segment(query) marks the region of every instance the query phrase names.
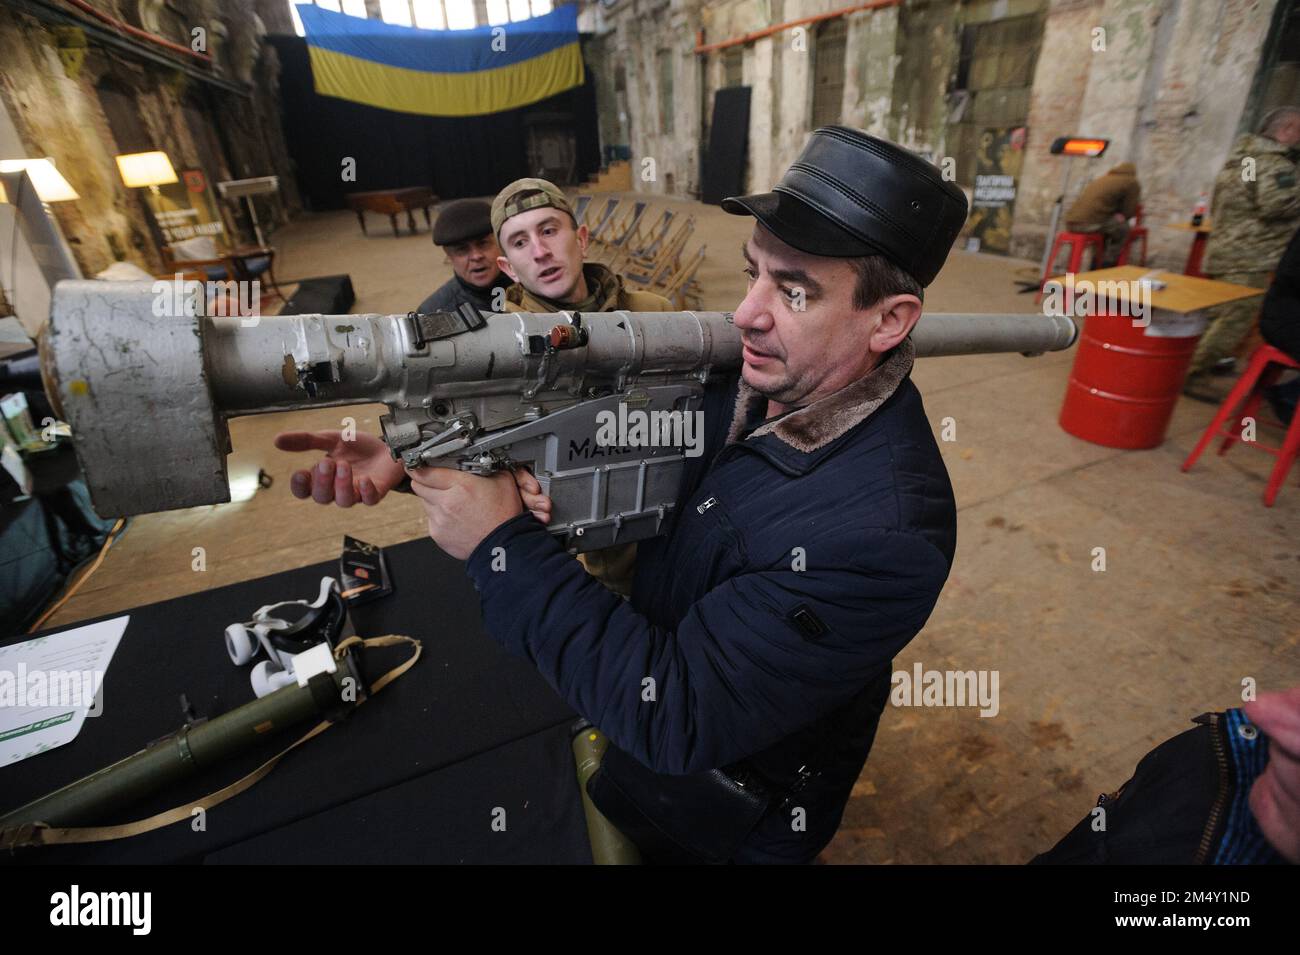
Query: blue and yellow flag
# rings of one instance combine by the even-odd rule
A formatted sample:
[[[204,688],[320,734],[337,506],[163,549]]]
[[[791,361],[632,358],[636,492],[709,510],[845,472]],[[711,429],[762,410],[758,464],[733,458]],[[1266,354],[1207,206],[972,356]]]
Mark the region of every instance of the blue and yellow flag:
[[[577,4],[566,4],[545,15],[514,23],[463,30],[430,30],[410,28],[329,11],[308,3],[295,5],[304,28],[317,93],[395,111],[436,116],[464,116],[489,114],[530,104],[583,84],[584,76],[577,31]]]

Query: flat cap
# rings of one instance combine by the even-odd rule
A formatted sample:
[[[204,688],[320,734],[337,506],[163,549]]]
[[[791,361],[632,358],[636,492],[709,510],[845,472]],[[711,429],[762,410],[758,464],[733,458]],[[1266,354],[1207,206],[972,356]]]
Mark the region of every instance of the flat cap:
[[[441,247],[467,241],[493,233],[490,216],[491,205],[483,199],[458,199],[443,205],[436,220],[432,235],[434,244]]]
[[[815,129],[802,152],[771,192],[723,199],[722,208],[731,214],[752,215],[786,244],[810,254],[841,258],[882,254],[926,287],[934,280],[965,222],[968,207],[964,193],[956,184],[944,180],[939,170],[913,153],[887,141],[847,127],[832,126]]]

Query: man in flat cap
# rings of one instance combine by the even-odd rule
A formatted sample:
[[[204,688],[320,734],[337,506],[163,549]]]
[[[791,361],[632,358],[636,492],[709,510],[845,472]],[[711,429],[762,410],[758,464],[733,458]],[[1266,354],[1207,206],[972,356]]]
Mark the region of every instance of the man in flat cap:
[[[453,277],[431,294],[415,310],[423,314],[441,311],[452,311],[467,302],[482,311],[504,311],[505,291],[513,281],[501,272],[497,262],[500,252],[491,224],[491,205],[483,199],[461,199],[444,204],[432,230],[433,244],[443,250],[453,269]]]
[[[347,507],[357,504],[377,505],[389,491],[406,487],[406,474],[382,439],[375,435],[359,432],[346,438],[340,430],[282,432],[274,438],[275,446],[282,451],[299,452],[317,451],[326,453],[311,469],[300,469],[291,474],[290,487],[294,497]],[[443,205],[433,228],[433,242],[445,252],[455,275],[430,295],[414,310],[422,314],[455,310],[466,302],[481,311],[505,311],[507,290],[514,280],[502,273],[498,265],[500,251],[491,223],[491,205],[483,199],[460,199]]]
[[[923,627],[947,578],[954,552],[956,516],[951,485],[910,371],[915,353],[908,335],[921,315],[923,287],[935,277],[966,217],[965,196],[933,167],[895,145],[849,128],[819,128],[772,192],[725,201],[725,210],[757,219],[743,253],[751,287],[734,315],[744,343],[741,374],[710,380],[704,404],[705,448],[688,466],[667,535],[640,544],[632,597],[624,601],[594,580],[544,528],[551,507],[527,472],[486,477],[435,467],[411,474],[435,542],[465,564],[479,593],[487,631],[507,648],[531,661],[560,694],[612,743],[587,789],[597,807],[653,861],[808,862],[831,840],[869,750],[891,687],[892,659]],[[532,276],[552,301],[580,297],[546,265]],[[493,571],[495,548],[505,548],[508,571]],[[502,249],[512,252],[508,221]]]

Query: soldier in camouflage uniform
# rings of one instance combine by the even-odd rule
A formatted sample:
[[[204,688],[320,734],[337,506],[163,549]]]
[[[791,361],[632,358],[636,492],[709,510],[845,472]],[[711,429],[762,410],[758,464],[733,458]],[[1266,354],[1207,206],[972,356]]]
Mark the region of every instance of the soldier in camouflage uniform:
[[[1212,279],[1266,289],[1269,275],[1300,223],[1300,174],[1296,144],[1300,142],[1300,108],[1284,107],[1268,113],[1257,134],[1244,134],[1237,140],[1215,182],[1211,219],[1213,230],[1209,239],[1204,272]],[[1218,306],[1210,312],[1211,324],[1198,345],[1192,364],[1187,390],[1194,391],[1217,362],[1231,355],[1250,330],[1262,304],[1258,296]]]

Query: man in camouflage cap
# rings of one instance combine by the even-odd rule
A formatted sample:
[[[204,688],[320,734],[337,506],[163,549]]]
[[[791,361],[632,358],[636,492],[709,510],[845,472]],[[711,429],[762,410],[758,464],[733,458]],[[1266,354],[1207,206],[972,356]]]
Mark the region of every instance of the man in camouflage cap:
[[[1236,142],[1216,179],[1211,216],[1212,231],[1207,250],[1205,272],[1212,279],[1266,289],[1269,275],[1300,223],[1300,173],[1296,148],[1300,140],[1300,108],[1284,107],[1271,111],[1262,121],[1259,134],[1244,133]],[[1262,302],[1257,296],[1221,305],[1212,311],[1211,324],[1195,352],[1186,390],[1196,393],[1215,364],[1230,356],[1251,328]]]
[[[614,311],[663,312],[674,310],[670,302],[656,293],[628,288],[621,277],[602,263],[585,261],[590,236],[586,224],[579,225],[567,198],[557,186],[547,180],[524,177],[504,187],[492,203],[491,223],[502,251],[498,266],[516,283],[506,291],[506,312],[539,312],[576,311],[582,313]],[[608,588],[625,596],[631,593],[637,544],[624,544],[588,552],[579,557],[585,568]]]
[[[539,312],[576,311],[584,313],[612,311],[665,312],[674,310],[669,301],[656,293],[628,288],[621,277],[601,263],[585,261],[589,238],[587,226],[578,224],[569,201],[557,186],[543,179],[527,178],[512,182],[499,193],[490,206],[480,201],[465,203],[447,225],[457,225],[450,238],[473,236],[495,247],[497,239],[502,253],[494,262],[511,284],[504,292],[504,312]],[[389,491],[410,487],[400,461],[394,461],[386,445],[378,437],[359,432],[346,442],[338,431],[286,432],[276,437],[276,447],[284,451],[325,451],[327,456],[312,469],[295,471],[289,484],[295,497],[346,507],[378,504]],[[579,557],[585,568],[613,592],[630,595],[636,554],[635,542],[588,552]],[[420,311],[435,310],[437,299],[423,303]],[[476,250],[472,261],[482,262],[482,250]],[[497,311],[496,301],[478,307]],[[534,494],[540,494],[540,486],[531,478]],[[502,281],[494,280],[484,297]],[[435,228],[435,242],[443,237]]]
[[[672,305],[659,294],[627,288],[622,278],[601,263],[585,261],[589,240],[587,226],[579,224],[564,193],[551,182],[536,178],[523,178],[509,184],[496,196],[491,209],[491,223],[503,253],[497,264],[517,283],[507,291],[507,311],[549,312],[567,310],[583,312],[620,310],[641,311],[672,311]]]

